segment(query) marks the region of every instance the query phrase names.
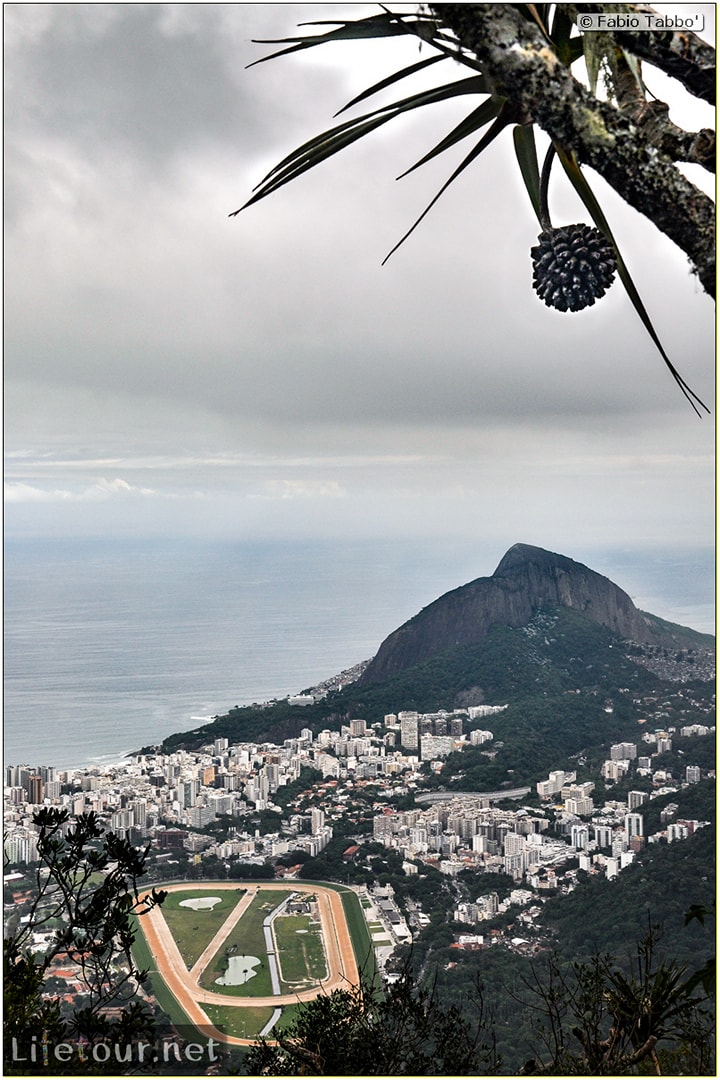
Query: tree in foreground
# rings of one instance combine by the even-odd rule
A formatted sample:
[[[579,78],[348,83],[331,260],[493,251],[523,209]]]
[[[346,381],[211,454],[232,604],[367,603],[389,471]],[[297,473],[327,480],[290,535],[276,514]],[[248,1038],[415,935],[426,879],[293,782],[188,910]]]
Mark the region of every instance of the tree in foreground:
[[[524,1016],[534,1015],[534,1039],[522,1075],[714,1075],[712,988],[702,972],[687,977],[684,967],[671,960],[657,961],[658,928],[651,928],[637,944],[635,955],[625,967],[609,956],[596,955],[589,961],[564,964],[553,954],[546,963],[536,965],[521,997],[507,992]],[[444,1004],[434,992],[415,981],[407,964],[398,982],[380,991],[361,979],[361,983],[299,1005],[295,1018],[270,1041],[262,1039],[250,1050],[244,1069],[250,1075],[502,1075],[504,1063],[498,1058],[492,1018],[487,1016],[480,988],[461,1006]]]
[[[534,288],[545,304],[560,311],[580,311],[603,297],[617,275],[670,372],[696,412],[709,409],[689,387],[664,350],[601,207],[585,177],[584,165],[599,173],[628,204],[647,217],[686,254],[705,291],[715,295],[715,222],[713,201],[686,178],[678,163],[691,163],[714,173],[715,137],[714,130],[685,131],[669,120],[669,107],[652,94],[644,81],[643,64],[655,67],[700,101],[715,103],[715,50],[686,28],[614,29],[612,18],[604,32],[584,31],[584,8],[571,4],[497,4],[439,3],[412,11],[394,12],[383,6],[381,14],[345,22],[315,23],[334,27],[321,33],[280,39],[285,47],[265,60],[332,42],[414,36],[429,55],[381,80],[354,98],[341,113],[399,82],[446,61],[469,72],[465,77],[415,93],[341,123],[300,146],[271,170],[242,209],[255,203],[397,116],[455,98],[467,99],[468,115],[403,175],[468,139],[472,147],[429,205],[392,251],[403,243],[450,184],[506,129],[512,131],[516,159],[542,232],[532,250]],[[557,160],[593,221],[557,226],[549,219],[548,192],[552,167]],[[536,147],[535,128],[541,129],[550,139],[541,169]],[[638,26],[652,10],[645,5],[625,4],[622,13],[638,16]],[[593,14],[617,16],[618,4],[595,4]],[[580,60],[586,65],[587,85],[572,70]]]
[[[397,981],[381,992],[361,976],[359,984],[325,994],[299,1006],[295,1019],[283,1029],[273,1033],[274,1041],[260,1040],[249,1053],[245,1066],[247,1074],[274,1075],[467,1075],[493,1075],[498,1067],[491,1027],[486,1020],[482,996],[478,992],[468,1011],[441,1004],[433,990],[417,987],[407,969]]]
[[[683,966],[670,959],[657,960],[657,945],[661,935],[659,928],[650,926],[625,967],[609,956],[597,955],[587,962],[574,962],[569,969],[552,956],[545,968],[534,968],[532,979],[524,981],[530,996],[522,999],[523,1008],[532,1010],[536,1016],[537,1054],[525,1064],[524,1073],[530,1075],[674,1075],[715,1075],[713,1047],[714,1024],[709,985],[702,985],[701,972],[688,977]]]
[[[138,991],[148,973],[137,968],[131,951],[136,932],[135,919],[163,901],[166,894],[154,889],[140,897],[137,881],[144,875],[147,852],[136,849],[126,840],[101,828],[96,813],[81,814],[71,826],[67,810],[44,808],[36,812],[38,860],[35,896],[27,919],[4,939],[4,992],[5,1076],[42,1073],[46,1075],[123,1071],[117,1060],[139,1039],[152,1041],[154,1030],[153,1014],[138,998]],[[46,991],[53,964],[64,958],[77,973],[84,991],[71,1012],[64,1013],[59,998]],[[49,1048],[62,1044],[75,1048],[67,1063],[53,1056],[51,1066],[44,1060]],[[114,1049],[105,1065],[103,1055],[92,1051],[101,1042]],[[45,932],[47,944],[39,947],[35,935]]]

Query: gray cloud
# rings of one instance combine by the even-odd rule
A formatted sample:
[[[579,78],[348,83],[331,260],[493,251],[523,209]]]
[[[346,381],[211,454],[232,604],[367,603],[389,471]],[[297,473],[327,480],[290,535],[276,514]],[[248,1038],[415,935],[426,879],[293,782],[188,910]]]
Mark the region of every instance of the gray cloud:
[[[400,121],[233,220],[227,217],[282,154],[332,122],[332,113],[356,91],[418,55],[415,45],[344,46],[244,69],[265,51],[249,39],[292,34],[295,24],[358,5],[11,5],[6,11],[6,380],[11,530],[178,530],[199,528],[264,533],[286,526],[331,535],[479,529],[550,545],[552,540],[627,537],[640,544],[662,532],[669,543],[712,543],[713,437],[711,422],[697,420],[677,390],[618,283],[601,304],[577,317],[550,312],[531,293],[529,251],[538,231],[507,140],[500,140],[458,181],[385,268],[379,262],[436,192],[458,160],[440,160],[397,183],[392,179],[420,157],[463,113],[457,102],[431,116]],[[699,394],[712,398],[714,313],[673,245],[593,179],[667,351]],[[559,222],[585,217],[560,175],[553,183],[552,211]],[[119,487],[94,500],[86,494],[117,481],[149,493],[130,501]],[[200,519],[187,511],[201,499],[206,512]]]
[[[255,156],[267,148],[270,132],[261,89],[245,73],[251,37],[286,20],[276,6],[247,5],[244,11],[233,5],[100,4],[8,5],[6,28],[8,109],[5,130],[11,149],[21,152],[27,134],[56,139],[90,161],[97,161],[112,152],[123,156],[129,164],[167,179],[180,160],[190,152],[205,152],[233,141],[242,149],[252,145]],[[278,71],[268,85],[282,86]]]

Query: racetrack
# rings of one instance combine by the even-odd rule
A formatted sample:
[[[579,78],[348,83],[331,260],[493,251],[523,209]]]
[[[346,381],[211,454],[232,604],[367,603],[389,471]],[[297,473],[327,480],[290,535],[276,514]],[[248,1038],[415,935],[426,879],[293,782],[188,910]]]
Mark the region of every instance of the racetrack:
[[[190,970],[186,966],[160,907],[156,906],[139,920],[144,935],[160,974],[191,1022],[201,1028],[204,1033],[229,1044],[252,1045],[256,1038],[243,1039],[226,1035],[214,1028],[201,1004],[215,1004],[227,1007],[276,1007],[313,999],[321,993],[357,984],[359,975],[341,897],[335,890],[308,883],[271,882],[242,886],[235,882],[203,882],[202,887],[212,893],[246,887],[247,891]],[[310,989],[295,993],[253,997],[221,994],[205,989],[199,985],[200,976],[259,892],[289,890],[294,892],[314,894],[317,898],[321,926],[330,978]],[[197,882],[165,886],[167,892],[197,890]]]

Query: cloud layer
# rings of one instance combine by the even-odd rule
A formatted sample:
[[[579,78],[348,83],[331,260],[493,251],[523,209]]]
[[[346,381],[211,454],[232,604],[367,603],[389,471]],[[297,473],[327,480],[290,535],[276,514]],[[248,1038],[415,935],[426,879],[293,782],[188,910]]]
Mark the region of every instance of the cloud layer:
[[[432,197],[460,159],[440,160],[397,183],[393,178],[422,156],[464,112],[457,102],[389,126],[270,199],[229,220],[267,170],[292,148],[332,123],[332,113],[365,86],[418,56],[410,43],[347,44],[246,69],[265,49],[250,40],[290,35],[299,21],[375,11],[354,5],[80,5],[11,5],[6,12],[6,395],[10,531],[218,531],[261,536],[291,526],[306,535],[398,535],[476,529],[566,549],[587,542],[710,544],[713,536],[713,430],[686,405],[619,285],[597,306],[578,316],[551,313],[532,294],[529,252],[538,231],[507,140],[499,140],[449,191],[385,268],[379,262]],[[594,178],[593,184],[617,234],[665,347],[694,390],[712,400],[714,311],[671,243]],[[551,190],[551,211],[559,223],[585,216],[559,174]],[[697,102],[672,100],[678,123],[711,124]]]

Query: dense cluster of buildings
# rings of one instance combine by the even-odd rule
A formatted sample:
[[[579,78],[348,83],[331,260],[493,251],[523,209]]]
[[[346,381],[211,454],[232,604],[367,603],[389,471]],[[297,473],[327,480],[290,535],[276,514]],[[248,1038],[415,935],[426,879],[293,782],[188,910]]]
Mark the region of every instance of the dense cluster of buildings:
[[[591,794],[595,785],[591,782],[577,784],[575,772],[556,771],[537,783],[538,794],[548,807],[495,808],[486,796],[459,795],[426,808],[399,812],[387,808],[374,819],[373,838],[403,855],[406,873],[417,872],[417,862],[432,864],[443,873],[454,876],[467,869],[510,875],[517,882],[524,882],[534,890],[557,889],[561,883],[560,869],[568,865],[592,872],[603,872],[609,879],[631,863],[646,842],[673,841],[688,835],[708,822],[673,820],[672,804],[662,812],[663,829],[646,837],[641,807],[647,800],[678,789],[658,787],[652,791],[630,791],[626,800],[607,800],[596,809]]]
[[[646,836],[643,807],[649,799],[678,790],[678,780],[668,785],[666,771],[654,767],[656,758],[671,749],[673,735],[708,737],[716,729],[700,724],[644,731],[639,742],[613,744],[601,771],[606,783],[637,776],[638,786],[623,798],[595,805],[593,781],[578,782],[575,771],[556,770],[535,783],[539,805],[497,808],[495,795],[457,794],[401,812],[388,806],[390,796],[418,791],[424,761],[437,768],[450,751],[493,743],[493,733],[480,725],[507,706],[482,706],[427,714],[403,710],[370,728],[362,719],[315,734],[308,728],[279,746],[271,743],[230,744],[223,737],[195,752],[137,754],[112,767],[61,771],[49,766],[8,765],[5,771],[5,854],[10,863],[27,864],[37,860],[37,828],[32,819],[37,806],[52,805],[67,809],[70,818],[94,810],[111,830],[138,844],[150,843],[155,864],[199,863],[212,856],[226,864],[259,864],[297,850],[316,857],[332,839],[334,822],[351,815],[356,796],[367,784],[373,791],[372,839],[401,854],[405,873],[418,874],[426,864],[453,878],[463,870],[510,875],[516,886],[511,898],[502,902],[492,890],[457,908],[457,921],[478,924],[522,900],[529,911],[542,893],[572,889],[578,869],[612,878],[628,866],[646,843],[682,840],[707,823],[677,818],[678,804],[667,804],[661,816],[662,829]],[[305,804],[299,799],[282,810],[282,825],[277,832],[260,831],[257,811],[282,809],[274,801],[279,790],[298,779],[306,766],[321,774]],[[689,763],[679,784],[695,783],[708,773]],[[206,828],[221,821],[219,833]]]
[[[104,817],[110,829],[138,844],[151,838],[157,846],[172,848],[181,833],[183,840],[220,818],[241,819],[249,813],[274,807],[273,797],[279,789],[298,779],[303,767],[313,767],[326,779],[359,781],[368,779],[391,782],[396,776],[415,773],[422,761],[441,759],[454,750],[493,739],[490,732],[477,729],[463,733],[463,726],[481,716],[489,715],[498,708],[487,706],[474,709],[426,714],[403,712],[386,716],[384,724],[369,728],[364,719],[354,719],[337,731],[323,730],[316,735],[308,728],[302,729],[298,738],[286,740],[283,745],[246,743],[230,746],[226,738],[219,738],[196,753],[180,750],[170,754],[133,755],[115,767],[60,771],[51,766],[8,765],[5,770],[6,857],[12,862],[29,863],[38,858],[32,815],[37,806],[54,805],[67,809],[72,817],[91,810]],[[312,819],[308,836],[302,822],[295,822],[297,846],[317,855],[332,836],[331,828]],[[232,841],[217,850],[220,858],[256,855],[255,837]],[[204,836],[194,842],[200,851],[211,846]],[[284,840],[280,840],[272,855],[281,852]]]

